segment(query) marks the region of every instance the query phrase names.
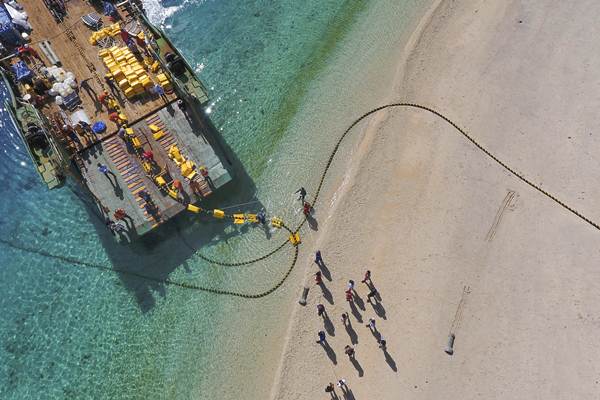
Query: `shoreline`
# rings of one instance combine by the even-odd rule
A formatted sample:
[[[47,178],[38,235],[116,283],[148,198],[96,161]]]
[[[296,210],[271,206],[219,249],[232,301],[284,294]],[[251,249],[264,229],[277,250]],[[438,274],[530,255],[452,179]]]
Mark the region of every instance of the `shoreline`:
[[[412,52],[418,44],[424,31],[432,21],[433,16],[440,6],[445,0],[431,0],[431,2],[412,29],[407,30],[408,37],[401,53],[401,57],[397,65],[396,71],[392,80],[392,89],[382,104],[386,104],[395,100],[397,90],[403,83],[405,76],[405,70]],[[356,169],[346,173],[342,182],[334,191],[327,213],[325,226],[311,242],[315,249],[320,249],[322,244],[326,237],[331,225],[330,219],[336,214],[339,206],[345,199],[356,177]],[[278,394],[282,391],[283,380],[282,376],[290,349],[291,333],[297,325],[301,323],[301,319],[297,314],[303,309],[310,305],[300,306],[294,300],[286,331],[286,337],[276,375],[269,398],[274,400],[283,397]],[[354,127],[361,132],[357,133],[361,138],[358,147],[361,155],[352,154],[352,158],[357,164],[361,163],[371,145],[380,125],[384,122],[389,111],[385,110],[367,119],[367,127]],[[318,289],[312,282],[313,276],[310,270],[314,263],[310,262],[304,267],[302,287],[311,287],[310,292]],[[322,203],[319,208],[324,208]],[[338,153],[337,158],[342,156]]]

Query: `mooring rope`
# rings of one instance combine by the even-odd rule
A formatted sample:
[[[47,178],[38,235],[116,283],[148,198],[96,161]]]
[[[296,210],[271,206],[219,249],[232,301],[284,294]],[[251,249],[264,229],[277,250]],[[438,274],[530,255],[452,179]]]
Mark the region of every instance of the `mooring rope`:
[[[372,109],[359,117],[342,133],[330,155],[321,177],[313,198],[313,206],[317,203],[327,175],[342,142],[353,128],[364,119],[382,110],[393,108],[411,108],[426,111],[437,116],[449,124],[469,141],[485,154],[506,170],[531,187],[593,227],[600,231],[600,225],[593,221],[537,185],[494,155],[465,131],[443,114],[429,107],[414,103],[392,103]],[[281,279],[269,289],[259,293],[244,293],[201,286],[190,283],[176,281],[169,279],[156,278],[135,272],[114,268],[79,260],[74,258],[53,254],[44,250],[30,248],[0,238],[1,243],[19,250],[57,259],[73,264],[133,276],[150,281],[218,294],[253,299],[264,297],[272,293],[280,287],[290,275],[297,262],[299,251],[299,245],[294,245],[294,254],[290,265]],[[221,266],[242,266],[258,262],[268,258],[290,243],[289,238],[276,248],[265,254],[254,259],[240,262],[225,262],[213,259],[199,252],[195,253],[206,262]],[[305,217],[295,229],[290,229],[285,225],[281,226],[291,234],[297,234],[307,221]],[[224,219],[231,220],[233,216],[227,215]]]

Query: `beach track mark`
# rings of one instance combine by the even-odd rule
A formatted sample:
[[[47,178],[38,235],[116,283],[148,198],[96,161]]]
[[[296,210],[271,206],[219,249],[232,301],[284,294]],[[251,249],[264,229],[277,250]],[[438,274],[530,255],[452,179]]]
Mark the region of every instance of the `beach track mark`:
[[[517,195],[515,191],[509,190],[502,202],[497,212],[493,222],[486,236],[485,241],[491,242],[494,238],[499,225],[506,210],[514,210],[514,202]]]

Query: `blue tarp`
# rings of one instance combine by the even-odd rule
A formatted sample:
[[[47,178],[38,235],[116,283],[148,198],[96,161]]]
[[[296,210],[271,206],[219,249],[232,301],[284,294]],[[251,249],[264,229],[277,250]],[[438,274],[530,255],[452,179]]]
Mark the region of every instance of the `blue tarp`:
[[[113,16],[118,12],[113,4],[106,1],[103,2],[103,7],[104,15],[109,16]]]
[[[4,5],[0,3],[0,40],[8,44],[15,45],[19,44],[20,40],[20,36],[14,25],[10,16]]]
[[[96,134],[98,134],[103,133],[106,129],[106,125],[104,122],[100,121],[96,122],[95,122],[92,127],[92,131]]]
[[[31,78],[32,74],[31,70],[29,69],[24,61],[18,61],[17,63],[12,65],[11,67],[16,76],[17,80],[20,81],[25,80]]]

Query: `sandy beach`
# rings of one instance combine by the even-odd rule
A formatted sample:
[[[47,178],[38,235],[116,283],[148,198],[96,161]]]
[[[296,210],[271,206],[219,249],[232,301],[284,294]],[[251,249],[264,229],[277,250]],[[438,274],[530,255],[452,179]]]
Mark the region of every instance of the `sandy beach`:
[[[325,385],[345,377],[349,390],[347,399],[425,399],[521,398],[584,399],[597,397],[600,390],[600,351],[594,343],[600,320],[595,304],[600,304],[599,231],[493,162],[442,119],[420,110],[396,109],[382,112],[371,120],[354,156],[350,182],[338,191],[334,204],[317,204],[321,228],[313,242],[322,252],[326,267],[324,282],[331,299],[313,281],[317,266],[306,262],[306,283],[311,287],[306,307],[296,306],[291,318],[287,340],[272,391],[272,399],[328,399]],[[592,220],[600,220],[595,202],[600,192],[594,183],[600,166],[593,154],[600,144],[599,50],[599,2],[445,0],[433,4],[404,48],[399,48],[397,76],[382,76],[393,89],[386,101],[409,101],[435,108],[466,130],[497,157]],[[367,286],[359,282],[367,268],[382,298],[379,308],[367,303]],[[356,280],[358,298],[354,314],[344,298],[348,279]],[[364,324],[375,317],[377,330],[387,340],[387,353],[378,348],[376,336]],[[450,331],[457,335],[452,357],[443,351]],[[325,304],[332,325],[317,317],[316,304]],[[319,330],[326,330],[329,352],[315,342]],[[344,353],[344,346],[353,344],[357,360],[352,363]],[[343,311],[350,314],[351,328],[346,329],[339,320]]]

